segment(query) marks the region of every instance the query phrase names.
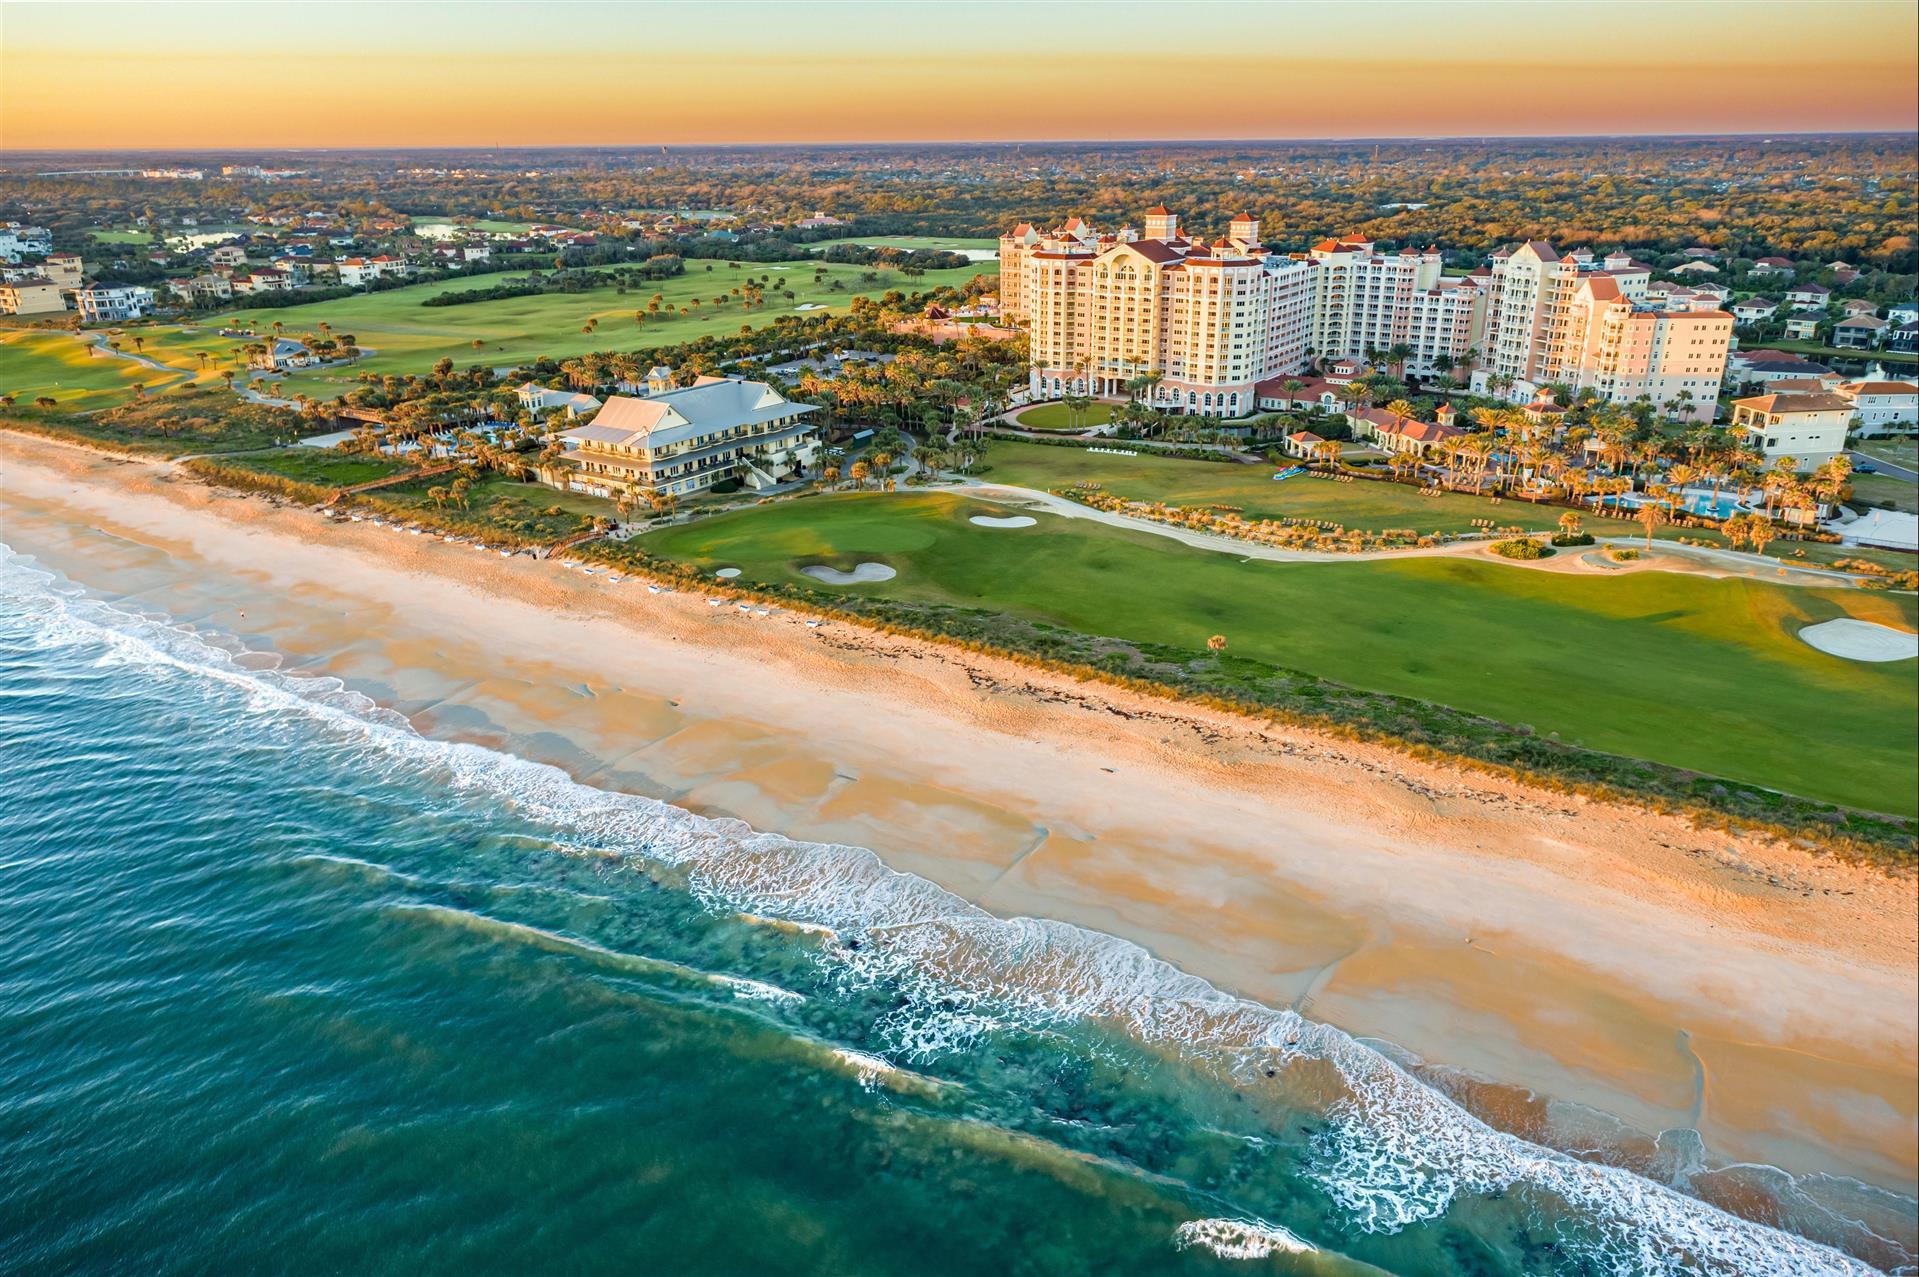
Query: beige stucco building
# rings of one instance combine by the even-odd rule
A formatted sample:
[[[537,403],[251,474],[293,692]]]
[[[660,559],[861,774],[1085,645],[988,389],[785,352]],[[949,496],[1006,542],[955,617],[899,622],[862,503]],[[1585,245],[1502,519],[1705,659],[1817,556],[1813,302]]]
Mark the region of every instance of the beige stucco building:
[[[1029,338],[1032,391],[1039,396],[1125,394],[1128,382],[1145,375],[1156,378],[1140,398],[1166,410],[1235,417],[1253,412],[1258,381],[1306,367],[1312,309],[1312,272],[1309,264],[1274,254],[1260,245],[1258,221],[1244,216],[1232,220],[1228,234],[1208,243],[1182,234],[1176,216],[1162,206],[1148,211],[1143,230],[1102,234],[1077,218],[1045,234],[1023,224],[1001,239],[1001,304],[1006,317],[1025,322]]]
[[[1721,310],[1659,309],[1646,302],[1651,270],[1620,254],[1601,259],[1583,251],[1561,256],[1549,243],[1534,241],[1495,256],[1488,273],[1481,363],[1472,380],[1479,393],[1503,393],[1515,402],[1529,402],[1544,387],[1555,384],[1597,391],[1604,401],[1624,404],[1643,397],[1681,417],[1711,421],[1730,349],[1734,317]]]

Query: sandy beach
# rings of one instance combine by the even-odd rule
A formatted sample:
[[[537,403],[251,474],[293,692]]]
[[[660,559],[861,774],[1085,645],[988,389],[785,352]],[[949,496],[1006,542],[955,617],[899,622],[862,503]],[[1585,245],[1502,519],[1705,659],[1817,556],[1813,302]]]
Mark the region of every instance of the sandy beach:
[[[1700,1130],[1709,1159],[1849,1176],[1911,1196],[1919,1170],[1919,998],[1914,883],[1623,807],[1583,801],[1329,737],[1043,674],[991,658],[774,611],[767,615],[528,560],[212,490],[170,470],[0,432],[0,540],[102,596],[174,618],[301,672],[336,676],[437,736],[477,742],[557,764],[587,783],[636,791],[794,837],[859,844],[1000,914],[1048,916],[1124,936],[1224,988],[1308,1014],[1498,1085],[1466,1087],[1461,1096],[1495,1122],[1564,1145],[1591,1133],[1584,1109],[1612,1116],[1645,1138],[1676,1127]]]

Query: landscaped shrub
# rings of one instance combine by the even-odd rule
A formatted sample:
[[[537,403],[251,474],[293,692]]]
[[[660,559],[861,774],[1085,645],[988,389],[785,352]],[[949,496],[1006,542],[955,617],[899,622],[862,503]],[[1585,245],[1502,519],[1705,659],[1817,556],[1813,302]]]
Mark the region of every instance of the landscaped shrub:
[[[1609,547],[1606,552],[1609,558],[1616,562],[1627,562],[1637,560],[1642,557],[1642,551],[1636,548],[1628,547]]]
[[[1589,546],[1596,542],[1592,534],[1582,532],[1573,534],[1559,533],[1552,536],[1551,545],[1559,547]]]
[[[1491,546],[1492,552],[1508,559],[1524,561],[1538,560],[1552,556],[1553,550],[1530,538],[1517,538],[1495,543]]]

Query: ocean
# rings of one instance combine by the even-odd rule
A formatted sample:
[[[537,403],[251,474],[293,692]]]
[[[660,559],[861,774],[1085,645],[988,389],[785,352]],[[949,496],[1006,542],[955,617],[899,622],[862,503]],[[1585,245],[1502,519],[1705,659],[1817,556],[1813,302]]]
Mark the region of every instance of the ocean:
[[[1486,1125],[1380,1048],[1298,1015],[1234,998],[1115,937],[1039,919],[1000,919],[861,848],[808,843],[575,782],[558,769],[481,747],[432,739],[337,680],[299,675],[217,633],[96,598],[25,557],[0,548],[0,1272],[15,1273],[255,1273],[1098,1274],[1213,1272],[1461,1274],[1829,1274],[1901,1269],[1911,1258],[1863,1224],[1884,1202],[1848,1210],[1773,1171],[1734,1214],[1632,1169],[1538,1147]]]

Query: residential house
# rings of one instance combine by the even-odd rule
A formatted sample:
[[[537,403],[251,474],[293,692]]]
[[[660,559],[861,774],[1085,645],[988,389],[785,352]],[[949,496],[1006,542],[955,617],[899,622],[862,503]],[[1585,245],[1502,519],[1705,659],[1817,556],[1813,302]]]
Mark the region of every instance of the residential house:
[[[247,261],[245,248],[237,243],[228,243],[216,247],[208,254],[208,261],[214,266],[241,267],[245,266]]]
[[[589,394],[570,392],[551,388],[529,381],[518,387],[516,393],[522,407],[536,416],[543,417],[554,411],[563,411],[569,421],[588,414],[601,407],[602,400]]]
[[[1753,297],[1735,302],[1731,305],[1730,311],[1741,326],[1763,322],[1771,317],[1778,309],[1778,303],[1764,297]]]
[[[1909,303],[1897,303],[1888,306],[1885,318],[1894,324],[1907,323],[1919,321],[1919,304]]]
[[[369,258],[355,257],[340,260],[336,263],[340,284],[351,287],[363,287],[377,280],[389,278],[405,277],[411,274],[411,267],[401,258],[390,255],[381,255]]]
[[[1919,352],[1919,321],[1907,320],[1894,326],[1885,333],[1881,348],[1890,353],[1900,353],[1909,355]]]
[[[1849,299],[1841,303],[1841,311],[1845,316],[1858,315],[1876,316],[1877,308],[1875,303],[1865,299]]]
[[[273,371],[310,366],[319,361],[313,352],[301,341],[283,337],[274,339],[267,344],[267,349],[252,356],[250,366],[255,368]]]
[[[1755,276],[1780,276],[1790,278],[1796,273],[1795,264],[1790,259],[1774,256],[1759,258],[1754,264],[1749,273]]]
[[[23,316],[66,312],[67,307],[59,284],[43,277],[25,276],[0,283],[0,314]]]
[[[12,220],[0,224],[0,260],[16,265],[23,255],[44,255],[50,252],[52,247],[52,236],[49,228],[27,225]]]
[[[1742,398],[1733,401],[1732,429],[1748,436],[1749,445],[1769,462],[1781,456],[1791,456],[1801,470],[1813,469],[1843,452],[1855,408],[1849,400],[1829,392],[1785,392]]]
[[[1784,327],[1784,336],[1789,340],[1814,341],[1818,340],[1818,329],[1823,321],[1821,317],[1816,315],[1804,315],[1787,318]]]
[[[251,295],[264,292],[283,291],[289,287],[288,277],[282,272],[268,266],[245,272],[236,272],[229,281],[234,295]]]
[[[757,491],[796,478],[817,460],[819,444],[818,428],[806,419],[818,408],[787,400],[766,383],[733,377],[701,377],[694,385],[648,398],[612,396],[589,423],[561,432],[567,448],[560,465],[543,469],[542,478],[551,484],[604,496],[663,494],[684,497],[724,480],[736,480]]]
[[[84,263],[80,254],[68,251],[47,254],[37,273],[65,288],[77,288],[83,283]]]
[[[1735,352],[1728,363],[1728,379],[1737,384],[1755,382],[1765,385],[1783,379],[1814,378],[1832,375],[1830,369],[1797,355],[1771,349]]]
[[[1851,349],[1871,349],[1879,345],[1883,334],[1890,326],[1887,321],[1864,314],[1858,314],[1838,321],[1833,327],[1832,346]]]
[[[1883,380],[1864,380],[1838,384],[1832,392],[1849,401],[1858,419],[1858,434],[1867,437],[1896,433],[1911,433],[1919,423],[1919,386],[1911,382]]]
[[[1685,275],[1691,277],[1705,276],[1719,273],[1719,267],[1703,260],[1692,260],[1674,267],[1670,273],[1676,275]]]
[[[74,300],[83,323],[121,322],[142,317],[152,309],[155,300],[150,289],[136,286],[86,288],[75,290]]]
[[[1786,292],[1785,297],[1786,302],[1793,310],[1823,310],[1831,301],[1831,290],[1823,285],[1815,283],[1797,284]]]

